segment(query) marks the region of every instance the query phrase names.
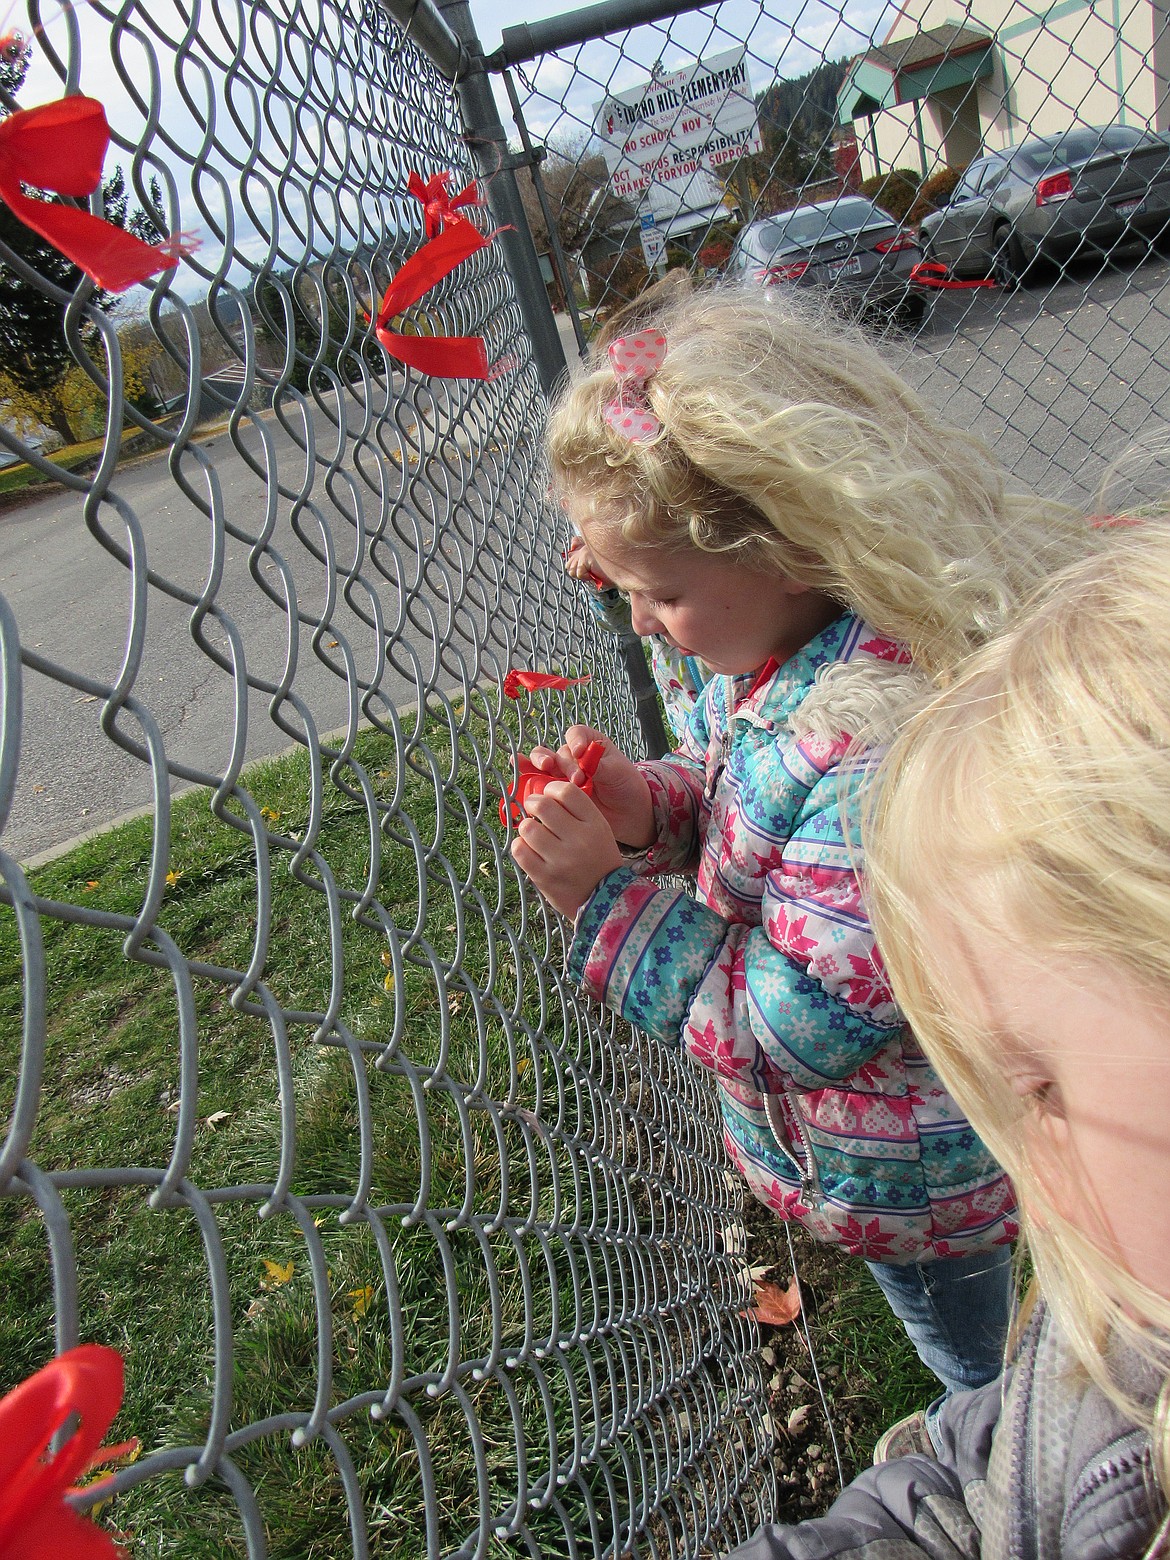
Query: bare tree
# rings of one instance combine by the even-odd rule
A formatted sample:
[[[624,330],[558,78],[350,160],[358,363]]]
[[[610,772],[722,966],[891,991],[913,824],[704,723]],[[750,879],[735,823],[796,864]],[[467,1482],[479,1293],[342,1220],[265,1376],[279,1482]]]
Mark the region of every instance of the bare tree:
[[[591,238],[617,224],[632,222],[633,214],[628,204],[612,195],[605,158],[599,153],[587,151],[587,138],[549,146],[541,170],[541,176],[561,243],[568,257],[577,258]],[[538,251],[548,252],[550,246],[548,227],[531,179],[520,178],[521,196]]]

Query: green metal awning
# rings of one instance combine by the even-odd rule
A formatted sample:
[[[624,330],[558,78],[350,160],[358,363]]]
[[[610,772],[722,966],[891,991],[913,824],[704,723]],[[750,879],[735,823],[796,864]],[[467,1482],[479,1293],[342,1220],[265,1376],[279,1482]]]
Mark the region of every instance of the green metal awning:
[[[838,121],[841,125],[899,104],[916,101],[953,87],[966,85],[993,74],[995,38],[979,29],[953,24],[920,32],[873,48],[854,60],[838,94]]]

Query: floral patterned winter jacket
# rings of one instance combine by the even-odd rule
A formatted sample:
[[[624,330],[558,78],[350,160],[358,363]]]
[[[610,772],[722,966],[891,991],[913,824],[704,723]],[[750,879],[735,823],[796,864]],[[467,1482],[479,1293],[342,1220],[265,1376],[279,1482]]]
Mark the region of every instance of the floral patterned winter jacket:
[[[569,970],[591,994],[663,1041],[681,1042],[718,1080],[728,1150],[756,1196],[785,1218],[795,1218],[815,1236],[869,1259],[895,1263],[964,1255],[1013,1239],[1013,1191],[915,1043],[893,1002],[861,898],[841,806],[857,787],[862,765],[838,769],[849,742],[793,737],[787,723],[809,693],[819,667],[861,656],[903,660],[903,650],[845,614],[768,677],[714,678],[694,712],[680,750],[668,758],[642,765],[654,802],[658,842],[637,862],[607,874],[578,914]],[[697,873],[697,898],[653,882],[655,873]]]

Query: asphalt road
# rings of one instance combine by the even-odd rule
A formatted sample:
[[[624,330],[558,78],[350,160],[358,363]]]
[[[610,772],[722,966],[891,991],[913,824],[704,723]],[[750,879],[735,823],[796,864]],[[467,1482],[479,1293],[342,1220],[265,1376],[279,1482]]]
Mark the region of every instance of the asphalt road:
[[[89,532],[79,497],[57,492],[29,506],[0,514],[3,545],[0,585],[17,618],[21,642],[60,666],[110,686],[117,682],[134,621],[130,572]],[[25,860],[151,802],[150,767],[118,748],[100,729],[103,700],[26,669],[21,757],[17,789],[4,837],[5,848]],[[159,725],[169,758],[205,772],[222,773],[230,758],[235,724],[236,679],[192,643],[190,606],[153,587],[148,590],[142,665],[133,689]],[[420,576],[418,556],[436,542],[419,484],[394,510],[394,549],[382,545],[380,597],[389,628],[401,630],[382,687],[398,709],[416,702],[421,687],[456,688],[459,677],[434,663],[434,642],[450,636],[451,608]],[[300,627],[292,689],[320,734],[340,730],[349,720],[347,682],[338,672],[341,640],[353,645],[361,678],[375,674],[371,632],[339,594],[331,607],[330,628],[313,647],[313,628],[325,613],[330,572],[294,534],[288,501],[279,501],[271,548],[286,561],[300,611],[313,621]],[[213,525],[170,476],[167,459],[158,455],[123,467],[113,489],[140,520],[149,568],[198,598],[211,570]],[[248,570],[249,542],[228,539],[214,604],[240,631],[248,672],[274,683],[282,677],[290,655],[290,616],[255,583]],[[223,433],[200,444],[208,467],[187,456],[185,474],[204,501],[216,486],[223,516],[251,538],[262,528],[267,488]],[[246,753],[250,759],[282,751],[295,742],[270,719],[268,695],[252,690],[249,696]],[[266,413],[280,478],[296,486],[305,458]],[[342,568],[355,533],[323,495],[319,481],[314,490]],[[112,539],[125,546],[127,534],[112,504],[102,506],[102,518]],[[278,563],[265,557],[261,576],[281,597],[286,589]],[[227,654],[228,634],[213,619],[206,624],[207,641]],[[309,515],[300,522],[310,544],[322,549],[322,526]],[[302,718],[287,704],[284,713],[298,730]],[[137,736],[137,722],[123,716],[122,730]],[[245,441],[257,453],[262,442],[253,431]],[[395,491],[399,468],[387,464]],[[441,571],[458,578],[458,562]]]
[[[894,344],[902,367],[944,417],[982,433],[1001,461],[1025,484],[1092,505],[1105,467],[1133,441],[1148,445],[1162,426],[1170,375],[1170,270],[1162,259],[1124,260],[1103,272],[1084,271],[1010,294],[987,290],[940,293],[915,338]],[[15,613],[23,642],[60,664],[111,684],[117,679],[133,620],[129,572],[93,539],[76,496],[60,493],[0,516],[4,542],[0,587]],[[25,860],[151,801],[149,768],[118,749],[99,728],[103,701],[30,671],[25,676],[23,738],[17,793],[5,832],[6,847]],[[235,680],[192,645],[189,607],[150,589],[143,666],[135,690],[158,721],[170,757],[208,772],[223,772],[232,747]],[[171,478],[165,458],[153,458],[121,469],[114,488],[141,520],[150,568],[198,595],[211,563],[212,526]],[[441,634],[452,609],[418,578],[415,550],[431,546],[434,529],[419,487],[398,512],[402,581],[384,580],[381,594],[391,625],[413,591],[413,622],[404,621],[398,671],[386,677],[387,696],[401,706],[418,697],[412,656],[423,680],[452,686],[456,678],[434,670],[427,614],[433,608]],[[276,681],[288,656],[288,618],[249,577],[246,541],[228,541],[216,602],[242,632],[249,670]],[[346,684],[327,665],[334,636],[368,647],[370,632],[340,599],[333,608],[333,630],[314,651],[309,627],[302,627],[294,687],[321,733],[341,728],[347,720]],[[250,536],[261,527],[267,489],[223,434],[202,446],[214,477],[187,458],[187,474],[203,496],[218,482],[224,515]],[[329,572],[293,534],[287,501],[278,507],[274,545],[289,564],[300,607],[316,621],[324,610]],[[293,740],[270,720],[264,695],[251,694],[247,749],[250,758],[282,750]],[[304,458],[269,420],[281,477],[295,483]],[[353,530],[329,507],[328,526],[338,549],[352,544]],[[267,561],[263,575],[276,589],[280,570]],[[224,631],[211,625],[209,638],[226,649]],[[112,506],[104,506],[107,526],[120,526]]]
[[[1129,252],[1101,272],[1090,264],[1009,294],[990,289],[937,293],[929,317],[904,357],[903,368],[943,417],[981,433],[1004,465],[1028,488],[1092,505],[1106,467],[1132,445],[1150,448],[1167,423],[1167,393],[1170,385],[1170,268],[1164,259]]]

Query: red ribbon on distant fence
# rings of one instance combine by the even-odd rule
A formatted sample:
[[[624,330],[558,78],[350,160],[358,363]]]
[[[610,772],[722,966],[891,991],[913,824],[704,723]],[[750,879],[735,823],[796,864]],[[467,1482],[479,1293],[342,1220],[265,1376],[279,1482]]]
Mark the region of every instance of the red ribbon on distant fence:
[[[194,248],[193,242],[180,234],[153,246],[108,222],[74,206],[31,198],[23,192],[22,183],[63,196],[82,197],[91,194],[99,185],[110,133],[102,103],[84,96],[76,95],[13,113],[0,121],[0,197],[22,223],[45,239],[105,290],[117,292],[173,266]]]
[[[519,698],[522,691],[561,690],[590,681],[592,674],[587,673],[577,677],[568,677],[558,674],[551,674],[511,668],[505,675],[501,689],[507,697],[514,700]]]
[[[951,278],[947,268],[943,263],[936,261],[920,261],[913,266],[909,274],[909,280],[919,285],[933,288],[951,290],[961,290],[977,288],[994,287],[999,284],[993,279],[959,280]]]
[[[388,353],[420,371],[441,377],[493,379],[506,370],[507,362],[489,366],[483,337],[446,337],[410,336],[388,330],[388,324],[471,255],[487,247],[495,233],[485,236],[452,208],[473,203],[471,185],[452,198],[446,193],[450,174],[435,174],[425,183],[413,170],[408,179],[408,190],[422,202],[428,241],[401,266],[385,291],[375,322],[375,336]]]
[[[64,1497],[78,1492],[72,1485],[77,1476],[137,1448],[137,1442],[98,1449],[121,1404],[123,1389],[123,1361],[115,1350],[97,1345],[83,1345],[64,1353],[21,1383],[0,1401],[0,1554],[29,1560],[116,1560],[126,1554],[107,1534],[74,1509]],[[54,1435],[74,1422],[64,1443],[54,1454],[48,1450]]]

